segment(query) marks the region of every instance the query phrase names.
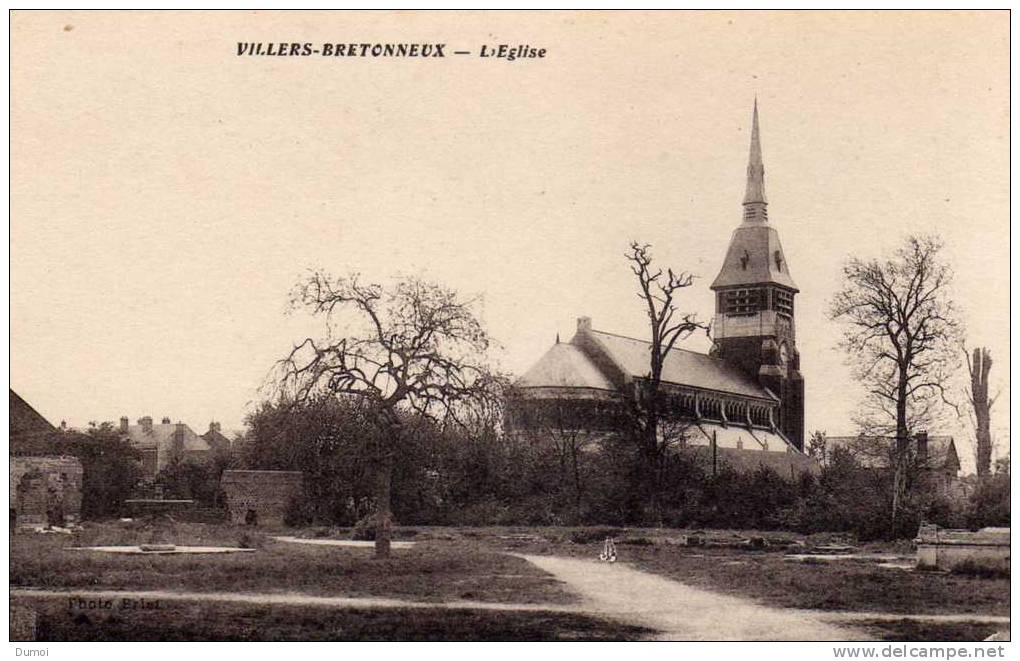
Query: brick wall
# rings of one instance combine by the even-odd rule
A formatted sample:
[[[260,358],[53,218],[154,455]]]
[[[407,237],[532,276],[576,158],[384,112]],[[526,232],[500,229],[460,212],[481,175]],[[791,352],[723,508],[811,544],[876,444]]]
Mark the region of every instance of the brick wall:
[[[49,511],[57,509],[61,511],[67,522],[73,522],[80,519],[83,467],[77,458],[68,456],[49,456],[45,457],[10,457],[10,502],[17,515],[17,526],[47,525]]]
[[[302,496],[303,490],[303,474],[298,471],[261,471],[225,470],[221,479],[221,487],[225,493],[230,521],[236,524],[252,523],[249,519],[253,514],[258,525],[282,525],[285,513],[293,500]]]

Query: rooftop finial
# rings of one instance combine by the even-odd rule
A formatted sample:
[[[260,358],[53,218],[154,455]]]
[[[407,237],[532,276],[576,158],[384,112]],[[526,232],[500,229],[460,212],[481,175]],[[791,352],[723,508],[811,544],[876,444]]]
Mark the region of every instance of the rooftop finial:
[[[747,171],[747,183],[743,205],[753,205],[745,210],[745,221],[757,220],[762,221],[768,220],[764,208],[767,203],[764,185],[764,170],[760,140],[757,100],[755,96],[753,114],[748,166]]]

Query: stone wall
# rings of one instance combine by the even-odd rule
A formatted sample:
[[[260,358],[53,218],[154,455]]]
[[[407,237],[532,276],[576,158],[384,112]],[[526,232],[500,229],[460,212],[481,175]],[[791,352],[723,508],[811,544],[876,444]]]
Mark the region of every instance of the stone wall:
[[[278,526],[283,524],[283,520],[288,508],[295,499],[302,497],[303,491],[303,474],[298,471],[225,470],[221,479],[221,487],[226,497],[229,518],[232,523],[237,524]]]
[[[51,523],[58,525],[79,520],[81,512],[83,469],[79,459],[69,456],[46,456],[42,457],[10,457],[10,500],[13,518],[18,526],[44,526]]]
[[[982,568],[989,570],[1008,573],[1010,569],[1010,528],[984,528],[975,532],[966,530],[944,529],[934,525],[922,525],[916,538],[918,567],[951,571],[963,564],[969,565],[971,570]]]

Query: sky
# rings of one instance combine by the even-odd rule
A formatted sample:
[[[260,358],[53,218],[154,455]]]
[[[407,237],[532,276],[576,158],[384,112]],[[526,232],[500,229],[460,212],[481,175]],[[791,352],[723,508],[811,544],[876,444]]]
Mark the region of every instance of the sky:
[[[700,276],[681,303],[707,321],[714,311],[709,285],[720,267],[731,232],[741,219],[752,102],[758,96],[770,221],[779,231],[791,273],[798,285],[796,327],[806,390],[806,429],[849,434],[860,394],[836,345],[840,329],[825,314],[847,256],[881,256],[914,231],[943,237],[969,346],[988,346],[993,357],[994,431],[1004,453],[1008,442],[1009,286],[1009,12],[995,12],[679,12],[675,13],[525,12],[186,12],[13,12],[11,26],[10,385],[55,424],[168,416],[203,431],[212,419],[239,430],[274,362],[321,323],[286,311],[289,290],[311,267],[383,281],[404,274],[423,275],[481,299],[481,317],[500,346],[496,358],[503,368],[519,375],[585,314],[597,329],[643,338],[646,324],[623,253],[632,239],[651,244],[656,262]],[[240,57],[237,42],[446,43],[446,58]],[[546,48],[544,59],[479,58],[480,47],[505,44]],[[953,431],[968,462],[971,432],[963,419]],[[688,348],[707,350],[707,339],[695,338]]]

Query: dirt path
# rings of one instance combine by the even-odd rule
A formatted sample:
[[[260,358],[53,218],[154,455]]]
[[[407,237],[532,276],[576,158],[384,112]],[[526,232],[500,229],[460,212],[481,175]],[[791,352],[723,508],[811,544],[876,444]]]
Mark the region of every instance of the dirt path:
[[[903,619],[945,622],[982,622],[1009,625],[1009,617],[966,614],[919,615],[889,613],[808,611],[770,608],[739,598],[712,593],[621,565],[606,565],[590,561],[544,556],[521,556],[548,572],[582,595],[583,603],[568,605],[466,601],[427,602],[375,597],[333,597],[291,593],[184,592],[160,590],[63,590],[20,588],[10,590],[10,597],[59,598],[79,597],[94,600],[144,599],[171,602],[236,603],[259,605],[284,605],[342,609],[447,609],[573,613],[607,618],[647,627],[660,632],[656,639],[668,640],[864,640],[868,637],[859,630],[827,623],[831,621],[842,622]]]
[[[551,556],[520,555],[525,559],[562,581],[582,596],[586,612],[651,628],[662,633],[657,637],[662,640],[866,640],[869,636],[858,630],[836,625],[823,620],[824,614],[816,611],[771,608],[745,599],[709,592],[623,565]]]

